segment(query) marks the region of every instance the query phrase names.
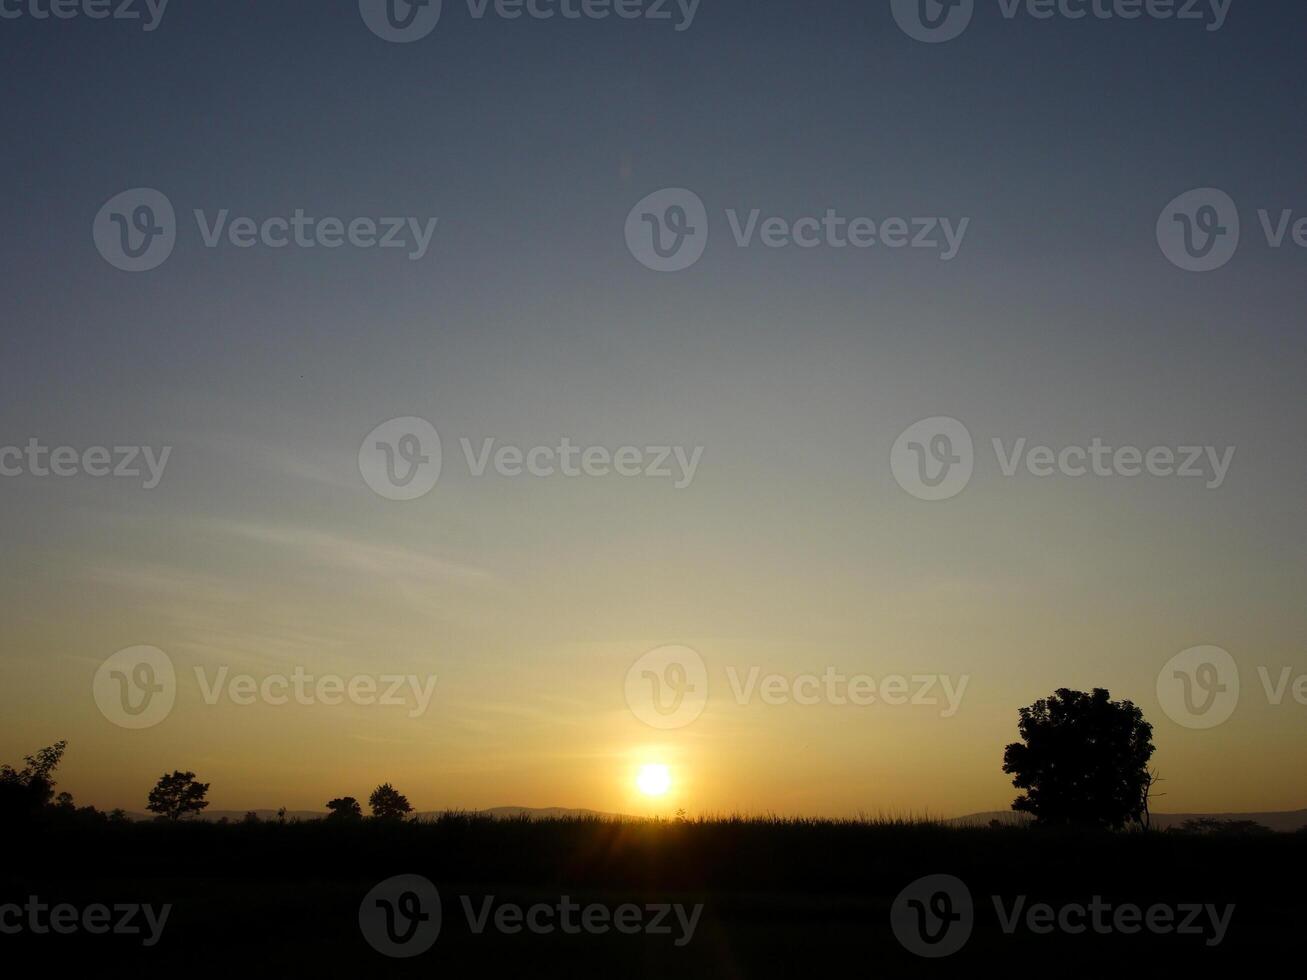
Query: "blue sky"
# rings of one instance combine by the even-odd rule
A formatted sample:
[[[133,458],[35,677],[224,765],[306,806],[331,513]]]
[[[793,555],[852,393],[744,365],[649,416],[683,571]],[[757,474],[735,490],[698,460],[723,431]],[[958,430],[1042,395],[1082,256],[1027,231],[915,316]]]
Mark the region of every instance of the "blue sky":
[[[152,32],[126,21],[0,20],[11,97],[0,104],[5,325],[0,356],[1,444],[173,446],[164,480],[150,492],[127,480],[4,478],[0,544],[12,559],[0,580],[6,622],[0,746],[15,756],[70,732],[86,747],[67,766],[95,799],[126,806],[158,766],[211,766],[217,805],[317,804],[337,768],[298,774],[294,759],[331,733],[344,770],[371,773],[379,739],[423,805],[625,805],[614,774],[631,755],[676,759],[702,807],[851,812],[860,806],[958,811],[1004,805],[1010,791],[997,763],[1020,706],[1060,685],[1105,685],[1155,718],[1175,809],[1299,806],[1271,775],[1288,762],[1303,707],[1252,703],[1214,734],[1171,725],[1153,695],[1156,672],[1176,652],[1206,642],[1230,649],[1253,692],[1258,665],[1302,667],[1304,248],[1267,244],[1257,213],[1306,215],[1301,5],[1234,2],[1219,31],[1200,22],[1016,16],[983,1],[960,38],[929,45],[906,36],[885,4],[704,0],[687,30],[659,21],[476,18],[449,0],[432,35],[411,44],[386,44],[367,29],[354,2],[174,4]],[[140,642],[165,648],[183,666],[321,664],[439,672],[438,714],[416,725],[389,718],[257,714],[235,733],[191,703],[165,739],[107,729],[85,690],[97,662]],[[791,674],[827,666],[972,675],[969,699],[956,719],[732,705],[654,743],[622,704],[622,674],[641,652],[687,642],[713,666],[763,664]],[[1095,436],[1115,445],[1236,447],[1228,478],[1214,491],[1191,479],[1004,476],[990,442],[1086,446]],[[694,483],[677,491],[667,480],[475,477],[459,443],[552,447],[563,437],[588,446],[703,447]],[[966,240],[950,262],[927,249],[737,248],[726,213],[968,219]],[[205,247],[193,211],[207,215],[438,218],[429,251],[415,262],[403,250]],[[956,499],[926,504],[895,484],[890,447],[910,423],[940,415],[962,420],[977,444],[975,477]],[[376,425],[413,415],[439,430],[446,464],[435,492],[409,504],[379,498],[359,476],[359,444]],[[711,232],[703,259],[681,273],[653,273],[627,251],[622,229],[635,202],[662,188],[689,188],[704,202]],[[1212,186],[1237,202],[1244,233],[1236,256],[1214,273],[1182,272],[1158,249],[1157,217],[1178,194]],[[97,253],[91,226],[105,201],[140,186],[166,194],[179,215],[176,250],[157,270],[124,274]],[[882,748],[910,738],[917,747],[891,763]],[[266,797],[295,771],[294,800]]]

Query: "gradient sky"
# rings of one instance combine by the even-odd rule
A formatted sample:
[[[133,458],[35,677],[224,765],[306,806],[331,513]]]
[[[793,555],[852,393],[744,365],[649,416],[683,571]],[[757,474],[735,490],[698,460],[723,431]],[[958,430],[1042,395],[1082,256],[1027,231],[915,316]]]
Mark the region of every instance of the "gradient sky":
[[[82,802],[140,810],[160,772],[191,768],[210,784],[214,808],[313,808],[389,779],[420,808],[563,805],[629,812],[957,813],[1006,807],[1015,793],[999,766],[1021,707],[1059,687],[1104,687],[1139,704],[1154,725],[1167,811],[1300,809],[1306,706],[1266,703],[1255,669],[1306,671],[1303,366],[1307,249],[1266,247],[1255,210],[1307,212],[1305,5],[1236,0],[1222,31],[1179,22],[1005,19],[985,0],[962,38],[927,46],[900,32],[886,2],[704,0],[689,30],[643,21],[477,21],[451,0],[435,33],[414,45],[385,44],[365,28],[354,0],[172,3],[156,32],[117,22],[0,20],[8,97],[2,101],[0,444],[174,446],[161,486],[93,479],[0,478],[0,762],[69,738],[60,784]],[[440,218],[430,253],[417,263],[396,252],[202,248],[190,211]],[[970,230],[953,262],[923,251],[735,248],[724,209],[778,215],[969,216]],[[203,705],[192,668],[238,672],[437,673],[436,696],[423,718],[376,707]],[[551,446],[564,436],[581,445],[704,446],[695,481],[471,478],[457,439]],[[1038,443],[1238,447],[1227,482],[1002,477],[990,438]],[[971,676],[954,718],[920,706],[736,705],[725,669]],[[909,424],[932,415],[962,419],[978,442],[977,475],[958,498],[929,504],[904,493],[889,471],[890,446]],[[357,471],[359,443],[376,425],[400,415],[429,418],[444,437],[446,471],[430,496],[399,503],[372,494]],[[1228,267],[1199,276],[1170,265],[1154,240],[1156,217],[1181,192],[1218,186],[1240,203],[1245,241]],[[712,678],[708,708],[692,726],[657,732],[635,718],[622,697],[626,669],[648,649],[676,642],[699,650]],[[173,715],[145,732],[114,727],[91,699],[91,677],[109,654],[140,643],[165,649],[184,678]],[[713,232],[703,261],[681,274],[656,274],[635,262],[622,238],[628,211],[663,187],[690,187],[706,202]],[[159,270],[132,276],[96,252],[91,221],[114,194],[143,185],[166,193],[182,218],[177,250]],[[1245,688],[1235,716],[1207,732],[1178,726],[1157,705],[1155,677],[1172,655],[1202,643],[1231,651]],[[632,794],[631,768],[648,760],[672,766],[675,791],[655,805]]]

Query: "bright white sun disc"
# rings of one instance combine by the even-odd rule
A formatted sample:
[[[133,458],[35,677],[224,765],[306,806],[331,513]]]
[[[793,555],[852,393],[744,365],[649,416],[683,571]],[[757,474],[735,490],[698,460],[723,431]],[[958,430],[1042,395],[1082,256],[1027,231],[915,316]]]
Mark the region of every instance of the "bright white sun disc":
[[[640,791],[646,795],[653,796],[661,796],[667,793],[671,785],[671,775],[667,766],[651,764],[642,767],[637,777],[637,785]]]

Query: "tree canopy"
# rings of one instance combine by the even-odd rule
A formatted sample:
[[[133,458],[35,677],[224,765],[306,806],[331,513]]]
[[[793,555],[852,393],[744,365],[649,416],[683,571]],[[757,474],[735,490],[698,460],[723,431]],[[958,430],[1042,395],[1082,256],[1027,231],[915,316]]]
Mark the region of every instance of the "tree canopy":
[[[149,794],[148,810],[169,821],[177,821],[193,813],[198,813],[209,805],[205,799],[210,785],[196,781],[194,772],[175,771],[170,775],[163,775]]]
[[[1149,790],[1154,780],[1147,766],[1154,751],[1151,725],[1143,720],[1142,711],[1130,701],[1112,701],[1108,690],[1096,689],[1088,693],[1061,688],[1051,696],[1019,710],[1019,741],[1006,746],[1002,771],[1013,775],[1013,786],[1026,791],[1013,802],[1012,809],[1032,814],[1039,823],[1049,825],[1084,825],[1118,829],[1128,824],[1146,825]]]
[[[369,799],[369,805],[374,817],[384,819],[402,819],[412,811],[412,807],[406,797],[393,788],[389,783],[384,783],[374,790]]]

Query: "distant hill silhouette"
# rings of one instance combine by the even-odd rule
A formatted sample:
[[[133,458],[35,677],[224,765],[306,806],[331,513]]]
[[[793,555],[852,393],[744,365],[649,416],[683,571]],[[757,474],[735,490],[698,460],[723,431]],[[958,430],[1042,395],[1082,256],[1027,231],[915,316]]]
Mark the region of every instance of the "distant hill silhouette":
[[[1307,825],[1307,809],[1302,810],[1243,813],[1151,813],[1151,821],[1154,829],[1165,829],[1178,828],[1187,820],[1202,818],[1225,820],[1242,820],[1251,821],[1278,832],[1295,832]],[[1024,814],[1008,810],[975,813],[943,821],[946,825],[959,826],[988,826],[993,820],[1003,824],[1021,825],[1029,822],[1031,818]]]
[[[514,807],[498,807],[475,812],[499,819],[527,818],[536,819],[581,818],[614,819],[634,819],[627,815],[584,809],[576,809],[552,807],[548,808]],[[425,815],[430,816],[439,816],[439,813],[434,812]]]
[[[550,807],[546,808],[516,807],[508,806],[481,810],[463,811],[470,814],[488,816],[497,819],[566,819],[585,818],[608,819],[639,819],[628,815],[578,808]],[[262,821],[277,821],[279,811],[275,809],[257,809],[252,811],[240,810],[207,810],[192,819],[214,823],[225,818],[231,822],[238,822],[244,819],[248,812],[253,812]],[[313,820],[325,818],[328,814],[326,810],[287,810],[284,816],[286,820]],[[420,811],[413,815],[415,819],[434,819],[443,815],[446,811]],[[133,820],[152,820],[154,815],[137,811],[127,811],[126,816]]]

